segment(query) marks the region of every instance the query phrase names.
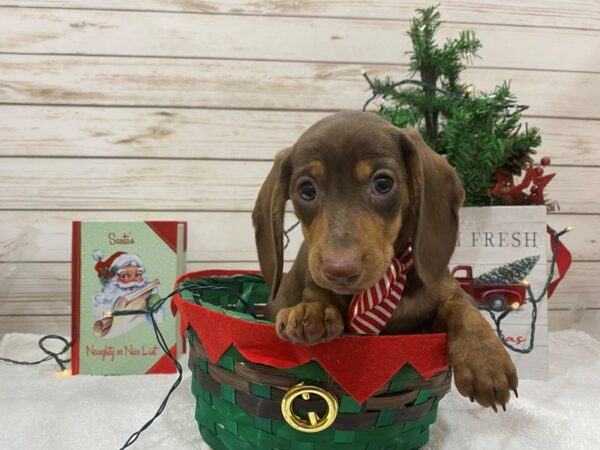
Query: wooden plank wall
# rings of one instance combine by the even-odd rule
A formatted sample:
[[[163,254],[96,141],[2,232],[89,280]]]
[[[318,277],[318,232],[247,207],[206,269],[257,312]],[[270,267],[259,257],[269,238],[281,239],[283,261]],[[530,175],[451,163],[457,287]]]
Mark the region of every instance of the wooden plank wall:
[[[406,76],[408,40],[404,33],[414,8],[428,6],[429,2],[385,0],[256,1],[250,0],[201,1],[197,0],[0,0],[0,334],[12,331],[69,334],[69,274],[70,220],[181,219],[190,221],[190,270],[205,267],[257,267],[249,216],[257,190],[276,151],[294,141],[302,130],[325,114],[343,108],[360,109],[368,95],[360,69],[375,75]],[[541,153],[551,157],[557,176],[548,193],[561,204],[561,211],[548,218],[555,227],[576,226],[565,239],[575,258],[571,273],[550,303],[550,328],[578,327],[599,337],[600,217],[600,7],[596,0],[453,0],[444,2],[441,9],[447,22],[442,37],[454,35],[465,27],[475,30],[483,41],[482,58],[465,75],[479,90],[488,90],[504,79],[510,80],[520,101],[531,106],[526,115],[530,124],[541,127],[544,142]],[[292,258],[301,236],[295,231],[287,260]]]

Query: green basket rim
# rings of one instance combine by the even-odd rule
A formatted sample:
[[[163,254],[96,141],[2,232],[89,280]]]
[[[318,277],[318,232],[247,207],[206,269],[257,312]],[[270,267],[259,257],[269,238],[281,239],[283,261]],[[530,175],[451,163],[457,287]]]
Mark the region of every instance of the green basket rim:
[[[226,280],[246,282],[250,283],[254,282],[266,286],[264,280],[264,275],[257,273],[246,273],[240,272],[236,274],[226,275],[211,275],[199,278],[192,277],[188,277],[182,280],[178,280],[176,287],[180,288],[190,284],[194,284],[202,286],[219,286],[215,281],[222,280]],[[196,300],[193,293],[186,290],[179,293],[182,300],[216,311],[241,319],[251,322],[265,324],[273,325],[272,321],[256,318],[250,313],[231,310],[201,299]],[[232,293],[229,289],[221,287],[223,291]],[[252,303],[250,298],[245,299],[254,307],[254,303]],[[233,293],[233,295],[239,298],[242,294]],[[186,275],[193,275],[201,272],[194,272]]]

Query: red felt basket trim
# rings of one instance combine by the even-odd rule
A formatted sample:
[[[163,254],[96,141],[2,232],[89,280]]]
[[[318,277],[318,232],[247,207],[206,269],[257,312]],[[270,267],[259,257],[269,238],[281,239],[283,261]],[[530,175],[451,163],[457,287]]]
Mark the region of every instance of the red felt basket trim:
[[[205,348],[211,362],[216,363],[225,351],[232,345],[249,361],[279,368],[288,368],[302,365],[312,360],[317,361],[341,387],[359,403],[363,403],[396,374],[404,364],[409,363],[424,379],[448,368],[446,349],[446,334],[397,335],[389,336],[367,336],[347,335],[330,342],[310,347],[295,344],[278,339],[273,325],[248,321],[186,301],[176,294],[172,301],[173,312],[179,311],[181,315],[181,330],[185,331],[189,325],[193,328]],[[260,273],[255,271],[231,270],[207,270],[184,274],[176,282],[176,287],[185,279]]]

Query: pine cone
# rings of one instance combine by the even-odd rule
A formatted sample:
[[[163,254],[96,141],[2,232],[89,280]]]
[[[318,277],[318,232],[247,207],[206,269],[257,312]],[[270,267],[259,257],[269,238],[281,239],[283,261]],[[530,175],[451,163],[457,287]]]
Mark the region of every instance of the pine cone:
[[[535,148],[530,148],[523,152],[508,158],[505,164],[500,168],[515,175],[521,175],[521,171],[526,171],[528,167],[532,165],[534,161],[533,157],[537,152]]]

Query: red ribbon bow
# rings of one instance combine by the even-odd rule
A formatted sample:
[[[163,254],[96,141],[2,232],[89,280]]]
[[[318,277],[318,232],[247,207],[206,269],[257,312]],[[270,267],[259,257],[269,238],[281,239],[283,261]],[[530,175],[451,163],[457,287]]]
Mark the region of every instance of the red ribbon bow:
[[[551,249],[553,253],[556,252],[556,265],[558,273],[558,277],[549,284],[547,295],[549,299],[552,296],[555,289],[565,276],[570,267],[572,260],[571,254],[564,244],[558,239],[556,231],[548,226],[547,231],[550,237],[551,245]]]

